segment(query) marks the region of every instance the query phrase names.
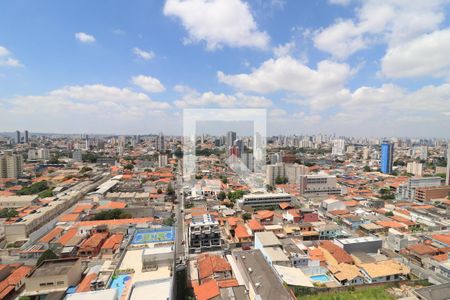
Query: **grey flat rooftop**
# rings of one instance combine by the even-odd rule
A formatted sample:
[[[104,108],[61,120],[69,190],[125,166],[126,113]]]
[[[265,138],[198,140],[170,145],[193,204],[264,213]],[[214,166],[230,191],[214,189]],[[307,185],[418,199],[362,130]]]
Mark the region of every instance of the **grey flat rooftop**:
[[[66,274],[69,272],[77,261],[77,259],[69,259],[65,260],[50,260],[46,261],[42,264],[32,273],[31,277],[52,276],[56,276]]]
[[[416,290],[415,293],[419,295],[421,299],[434,300],[447,300],[449,299],[450,291],[450,283],[445,283],[447,284],[443,284],[426,287],[421,288]]]
[[[253,250],[249,251],[241,251],[233,253],[242,264],[245,270],[240,270],[246,273],[253,285],[256,289],[256,293],[260,295],[262,299],[291,300],[290,295],[280,281],[272,268],[268,264],[259,250]]]
[[[280,241],[279,240],[273,232],[269,231],[265,231],[263,232],[259,232],[255,233],[255,238],[257,237],[261,243],[263,247],[269,246],[280,245],[281,245]]]

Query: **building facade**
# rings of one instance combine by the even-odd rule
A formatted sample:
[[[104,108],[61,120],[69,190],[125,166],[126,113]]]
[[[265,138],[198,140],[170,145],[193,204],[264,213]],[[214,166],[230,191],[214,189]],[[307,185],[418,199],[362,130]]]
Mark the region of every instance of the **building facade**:
[[[388,174],[392,173],[393,164],[394,144],[392,143],[387,142],[383,142],[381,145],[381,161],[380,165],[382,174],[383,173]]]

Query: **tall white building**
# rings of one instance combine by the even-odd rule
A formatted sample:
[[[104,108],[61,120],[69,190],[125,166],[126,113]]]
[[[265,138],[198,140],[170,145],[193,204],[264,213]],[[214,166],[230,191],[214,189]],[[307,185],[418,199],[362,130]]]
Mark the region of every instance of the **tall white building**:
[[[72,158],[73,160],[78,162],[82,162],[82,151],[79,149],[77,149],[72,152]]]
[[[370,156],[370,149],[368,147],[364,147],[363,152],[363,158],[364,160],[368,160]]]
[[[49,149],[42,148],[40,149],[32,149],[28,151],[28,160],[50,160],[50,153]]]
[[[425,160],[428,158],[428,147],[426,146],[420,146],[419,151],[420,149],[420,159]]]
[[[328,195],[341,195],[341,188],[338,186],[336,176],[332,175],[324,175],[318,174],[316,175],[306,175],[300,176],[300,193],[305,196]]]
[[[299,184],[300,176],[309,174],[309,168],[303,165],[296,164],[278,163],[275,164],[266,166],[266,183],[270,185],[274,185],[277,178],[286,177],[290,183],[295,184]]]
[[[437,187],[441,185],[441,177],[422,177],[420,178],[409,178],[407,182],[408,183],[402,184],[400,185],[397,190],[397,199],[406,200],[406,199],[413,200],[414,200],[415,196],[415,192],[417,188],[428,187]]]
[[[164,151],[166,150],[165,145],[165,141],[164,136],[162,132],[160,132],[157,138],[156,143],[156,150],[161,151],[159,152]]]
[[[225,140],[226,147],[227,149],[232,146],[237,137],[236,132],[230,131],[228,133],[227,131],[226,142]]]
[[[242,153],[241,156],[241,160],[244,165],[252,172],[254,171],[254,158],[252,153]]]
[[[450,144],[448,144],[447,153],[447,164],[446,181],[446,185],[450,185]]]
[[[15,154],[14,155],[12,151],[5,151],[5,153],[0,155],[0,178],[18,178],[22,176],[23,169],[23,159],[21,155]]]
[[[410,173],[415,175],[416,176],[422,176],[423,174],[423,167],[422,163],[413,162],[409,162],[407,165],[407,173]]]
[[[167,155],[163,154],[160,154],[158,157],[158,166],[161,167],[165,167],[168,163],[168,159]]]
[[[345,149],[345,140],[341,139],[337,139],[333,141],[332,151],[332,155],[336,155],[341,156],[339,155],[344,155]]]

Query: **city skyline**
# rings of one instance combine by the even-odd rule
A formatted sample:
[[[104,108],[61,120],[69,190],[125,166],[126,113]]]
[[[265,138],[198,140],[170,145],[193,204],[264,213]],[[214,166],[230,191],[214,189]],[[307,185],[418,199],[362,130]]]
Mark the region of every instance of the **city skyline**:
[[[412,2],[387,1],[380,6],[374,1],[319,1],[314,3],[290,1],[170,1],[163,2],[123,4],[79,2],[67,4],[18,1],[0,4],[0,96],[1,132],[29,129],[40,132],[78,133],[127,134],[164,131],[168,134],[180,134],[182,108],[243,108],[248,107],[268,109],[268,134],[291,134],[320,133],[356,136],[387,136],[448,137],[450,112],[450,76],[448,3],[444,1]],[[409,26],[412,17],[422,20],[419,26]],[[200,11],[217,18],[199,18],[196,11]],[[30,20],[22,24],[21,19]]]

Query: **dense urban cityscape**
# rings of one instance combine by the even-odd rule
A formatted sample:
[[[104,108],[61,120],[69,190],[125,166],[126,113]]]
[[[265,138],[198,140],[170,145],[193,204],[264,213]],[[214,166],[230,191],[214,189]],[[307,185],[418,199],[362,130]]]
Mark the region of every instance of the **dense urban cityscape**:
[[[17,131],[1,136],[0,176],[1,236],[3,276],[1,297],[65,297],[69,299],[96,297],[103,299],[140,299],[151,293],[156,299],[178,299],[182,295],[197,299],[290,299],[312,291],[348,290],[352,287],[372,285],[386,290],[395,297],[427,299],[434,287],[447,286],[450,279],[450,199],[449,145],[444,139],[376,138],[356,138],[327,135],[267,137],[265,189],[251,189],[225,161],[230,155],[253,171],[252,136],[241,136],[232,130],[220,136],[201,135],[196,138],[197,167],[194,179],[183,178],[182,170],[183,158],[182,137],[162,134],[122,136],[36,134]]]
[[[450,300],[450,0],[146,0],[61,1],[0,0],[0,300]]]

